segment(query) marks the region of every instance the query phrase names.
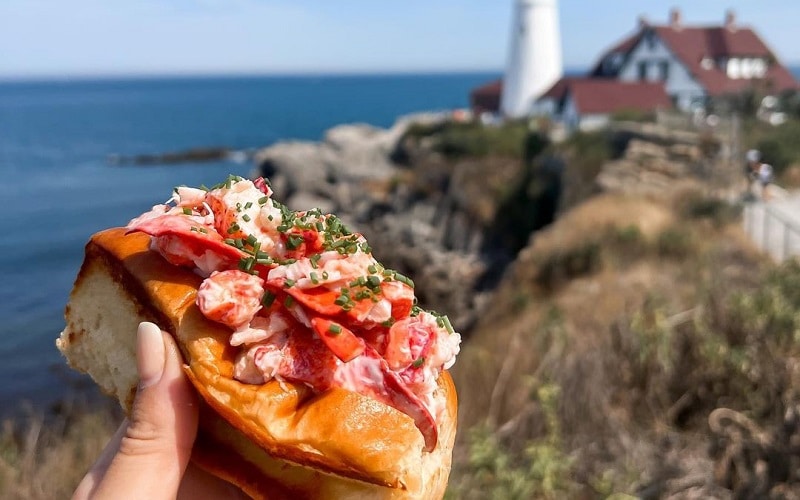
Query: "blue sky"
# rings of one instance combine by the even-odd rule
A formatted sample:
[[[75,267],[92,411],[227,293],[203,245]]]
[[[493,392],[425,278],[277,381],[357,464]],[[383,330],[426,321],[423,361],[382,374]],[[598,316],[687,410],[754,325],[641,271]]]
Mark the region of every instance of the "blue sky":
[[[0,77],[94,76],[101,75],[208,73],[276,73],[497,70],[504,64],[513,0],[405,0],[397,3],[381,0],[0,0]],[[559,0],[565,66],[575,68],[591,65],[600,51],[633,30],[640,14],[657,23],[666,22],[670,8],[679,7],[687,24],[721,23],[726,9],[733,8],[740,23],[753,26],[785,63],[800,63],[799,28],[800,0],[695,0],[691,1],[631,0]]]

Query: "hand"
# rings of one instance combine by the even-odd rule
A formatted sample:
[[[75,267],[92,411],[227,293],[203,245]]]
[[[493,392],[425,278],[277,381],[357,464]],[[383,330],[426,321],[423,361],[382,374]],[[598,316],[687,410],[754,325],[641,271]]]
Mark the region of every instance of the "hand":
[[[72,500],[95,498],[132,499],[217,498],[239,498],[242,492],[229,484],[200,470],[189,462],[198,426],[198,401],[196,393],[182,371],[182,359],[173,338],[151,323],[140,323],[137,334],[137,365],[139,384],[129,419],[125,419],[96,462],[78,486]]]

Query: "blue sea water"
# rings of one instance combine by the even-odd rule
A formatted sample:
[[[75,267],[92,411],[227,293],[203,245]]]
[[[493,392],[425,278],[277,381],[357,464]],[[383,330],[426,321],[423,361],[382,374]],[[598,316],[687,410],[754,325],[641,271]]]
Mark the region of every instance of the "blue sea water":
[[[133,217],[166,199],[175,185],[213,185],[232,173],[246,176],[253,169],[251,164],[220,161],[194,164],[142,166],[109,166],[108,155],[130,155],[177,151],[195,147],[224,146],[239,149],[262,147],[283,139],[319,140],[325,130],[340,123],[361,122],[389,127],[398,116],[418,111],[441,110],[467,106],[469,89],[498,76],[486,73],[464,74],[344,76],[235,77],[0,83],[0,326],[0,417],[14,412],[24,400],[41,409],[62,397],[74,381],[53,343],[63,327],[63,310],[82,258],[83,247],[89,236],[100,229],[125,224]]]

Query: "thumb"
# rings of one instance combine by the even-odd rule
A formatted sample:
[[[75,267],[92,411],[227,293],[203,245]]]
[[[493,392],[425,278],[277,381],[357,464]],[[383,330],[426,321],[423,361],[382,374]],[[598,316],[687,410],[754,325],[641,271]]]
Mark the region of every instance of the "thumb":
[[[118,452],[114,457],[97,491],[98,497],[129,498],[174,498],[190,457],[197,430],[198,408],[195,392],[183,373],[181,356],[171,336],[163,332],[153,323],[140,323],[137,334],[137,368],[140,379],[129,422],[120,442]]]

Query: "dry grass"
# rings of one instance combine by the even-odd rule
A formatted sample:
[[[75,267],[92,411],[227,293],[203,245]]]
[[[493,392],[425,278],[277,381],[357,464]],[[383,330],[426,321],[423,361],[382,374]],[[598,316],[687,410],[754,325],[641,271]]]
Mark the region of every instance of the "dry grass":
[[[80,480],[98,456],[118,425],[119,419],[118,413],[111,409],[101,409],[87,410],[71,406],[56,416],[32,415],[23,422],[4,421],[0,435],[0,499],[39,500],[69,498]]]
[[[764,311],[742,307],[741,297],[769,289],[768,266],[745,240],[725,207],[693,195],[662,202],[619,196],[598,196],[561,217],[552,227],[535,236],[533,244],[522,253],[495,296],[494,303],[467,343],[453,372],[460,394],[460,431],[456,452],[453,489],[474,482],[487,468],[474,460],[474,449],[486,449],[486,437],[476,439],[469,429],[483,429],[494,441],[495,458],[521,472],[534,464],[526,452],[530,447],[556,443],[561,454],[551,453],[543,465],[562,470],[562,489],[536,495],[544,498],[580,494],[603,497],[617,491],[652,496],[692,473],[710,477],[706,420],[708,413],[719,406],[753,410],[768,419],[780,414],[787,381],[778,361],[776,368],[753,371],[753,366],[770,366],[769,357],[779,359],[799,350],[794,343],[775,344],[755,323],[742,332],[743,314],[769,324],[781,313],[764,305]],[[538,395],[543,387],[557,387],[561,396],[552,411],[544,407]],[[557,434],[553,430],[552,417],[557,420]]]

